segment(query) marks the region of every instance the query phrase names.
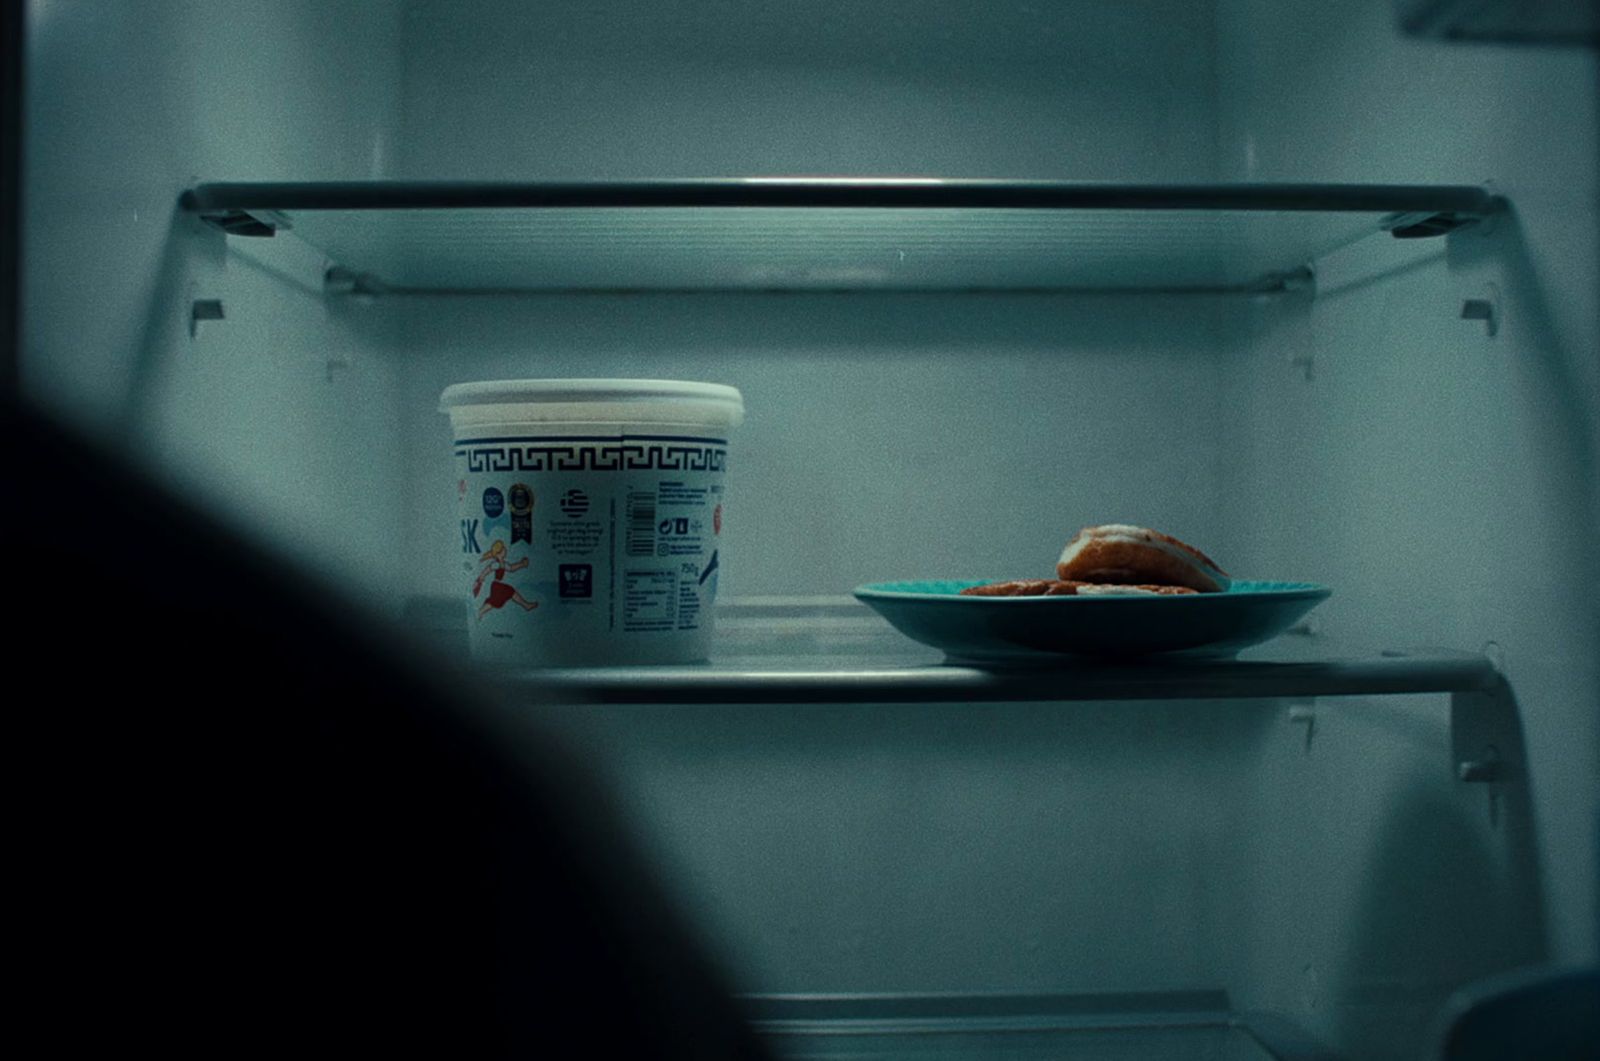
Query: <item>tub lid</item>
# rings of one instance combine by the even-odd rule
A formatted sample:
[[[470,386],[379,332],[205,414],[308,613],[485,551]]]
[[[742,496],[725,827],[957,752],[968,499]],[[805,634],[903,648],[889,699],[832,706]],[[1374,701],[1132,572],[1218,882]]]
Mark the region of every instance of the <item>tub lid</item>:
[[[713,416],[735,426],[743,420],[743,397],[736,388],[728,385],[701,382],[663,380],[581,379],[537,379],[482,381],[453,384],[445,388],[440,397],[441,412],[473,406],[497,405],[579,406],[589,404],[647,406],[656,412],[661,407],[681,406],[684,411]]]

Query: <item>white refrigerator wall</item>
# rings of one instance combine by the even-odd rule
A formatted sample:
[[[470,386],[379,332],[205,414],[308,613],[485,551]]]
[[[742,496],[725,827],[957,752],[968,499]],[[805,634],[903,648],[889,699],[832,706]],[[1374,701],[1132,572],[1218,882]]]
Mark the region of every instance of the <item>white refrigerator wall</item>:
[[[1231,987],[1235,979],[1235,933],[1255,912],[1239,902],[1254,873],[1241,801],[1254,795],[1241,768],[1256,747],[1285,727],[1270,702],[1146,702],[1107,703],[591,706],[547,708],[537,716],[563,731],[613,782],[636,839],[665,868],[669,885],[745,991],[764,992],[1117,993]]]
[[[1369,241],[1319,264],[1316,298],[1260,305],[1249,336],[1241,336],[1224,391],[1233,411],[1222,463],[1234,536],[1229,552],[1254,571],[1294,571],[1338,587],[1318,615],[1328,633],[1390,645],[1495,646],[1524,719],[1546,930],[1553,960],[1595,961],[1600,785],[1600,556],[1595,539],[1600,431],[1600,76],[1593,50],[1459,46],[1398,38],[1387,5],[1348,0],[1311,5],[1221,0],[1217,30],[1222,174],[1225,179],[1492,183],[1514,206],[1487,234],[1465,232],[1446,242]],[[1407,701],[1343,714],[1349,741],[1327,747],[1325,768],[1358,781],[1345,812],[1371,823],[1367,838],[1326,831],[1315,846],[1284,830],[1266,831],[1268,849],[1313,859],[1298,884],[1269,877],[1260,881],[1315,934],[1360,928],[1351,909],[1325,892],[1359,893],[1374,863],[1358,855],[1375,835],[1410,833],[1426,844],[1429,800],[1408,792],[1407,762],[1382,765],[1398,724],[1427,740],[1438,763],[1449,746],[1445,714],[1431,703]],[[1409,972],[1387,958],[1335,988],[1355,1025],[1384,996],[1425,989],[1426,965]],[[1434,905],[1422,935],[1481,931],[1448,905]],[[1290,992],[1297,946],[1273,939],[1276,965],[1263,982]],[[1262,804],[1297,800],[1305,772],[1290,772],[1263,790]],[[1497,303],[1497,334],[1459,315],[1468,298]],[[1515,838],[1502,831],[1484,837],[1483,858],[1502,858]],[[1385,917],[1375,895],[1366,916]]]
[[[766,175],[929,175],[1141,180],[1209,180],[1214,163],[1212,5],[1174,0],[1109,5],[1085,0],[1021,3],[810,0],[802,2],[651,4],[630,0],[517,4],[490,0],[414,1],[405,5],[404,124],[398,163],[405,176],[466,179],[639,178]]]
[[[23,385],[30,398],[148,468],[240,530],[336,581],[367,606],[397,607],[403,468],[395,446],[400,430],[397,379],[386,341],[349,326],[321,296],[320,260],[277,240],[247,249],[180,214],[178,195],[199,180],[364,179],[386,175],[399,113],[399,6],[382,0],[255,2],[244,0],[139,0],[112,3],[36,0],[27,9]],[[57,515],[64,541],[93,535],[92,511],[68,506]],[[195,300],[220,300],[226,319],[189,326]]]

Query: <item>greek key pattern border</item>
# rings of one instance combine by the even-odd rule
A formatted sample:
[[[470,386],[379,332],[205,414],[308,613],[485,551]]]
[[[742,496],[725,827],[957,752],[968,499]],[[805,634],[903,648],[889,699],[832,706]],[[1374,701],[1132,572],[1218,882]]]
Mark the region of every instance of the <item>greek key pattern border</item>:
[[[472,473],[524,471],[535,472],[660,470],[667,471],[720,472],[725,471],[726,449],[712,445],[655,442],[585,443],[527,443],[505,442],[462,446],[456,449],[456,456],[466,456],[468,471]]]

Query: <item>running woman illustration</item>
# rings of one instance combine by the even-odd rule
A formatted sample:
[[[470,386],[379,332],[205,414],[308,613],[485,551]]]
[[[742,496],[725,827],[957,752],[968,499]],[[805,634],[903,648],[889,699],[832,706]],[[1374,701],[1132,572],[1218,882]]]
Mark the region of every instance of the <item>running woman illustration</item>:
[[[503,580],[507,574],[527,567],[530,561],[526,558],[507,563],[508,549],[503,541],[495,540],[481,557],[482,566],[473,586],[473,597],[479,597],[486,578],[492,577],[488,595],[477,613],[479,621],[490,611],[499,609],[510,601],[528,611],[536,609],[538,604],[525,599],[516,588]]]

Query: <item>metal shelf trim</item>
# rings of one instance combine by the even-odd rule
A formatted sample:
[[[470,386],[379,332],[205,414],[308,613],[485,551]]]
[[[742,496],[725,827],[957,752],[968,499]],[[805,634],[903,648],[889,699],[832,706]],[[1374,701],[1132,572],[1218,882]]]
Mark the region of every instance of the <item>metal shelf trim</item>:
[[[836,667],[708,664],[696,666],[549,669],[499,672],[499,683],[520,693],[556,701],[645,704],[994,702],[1177,699],[1221,699],[1470,692],[1488,690],[1498,681],[1498,672],[1485,656],[1462,652],[1430,651],[1395,655],[1300,661],[1244,660],[1178,660],[1110,665],[1084,664],[1047,670],[988,670],[958,665],[853,666],[846,661]]]
[[[200,214],[240,211],[621,207],[766,207],[1092,209],[1454,213],[1481,216],[1496,209],[1496,198],[1482,186],[1313,183],[1119,184],[1090,182],[898,178],[714,178],[706,179],[552,182],[228,182],[200,184],[183,195],[182,206]]]

